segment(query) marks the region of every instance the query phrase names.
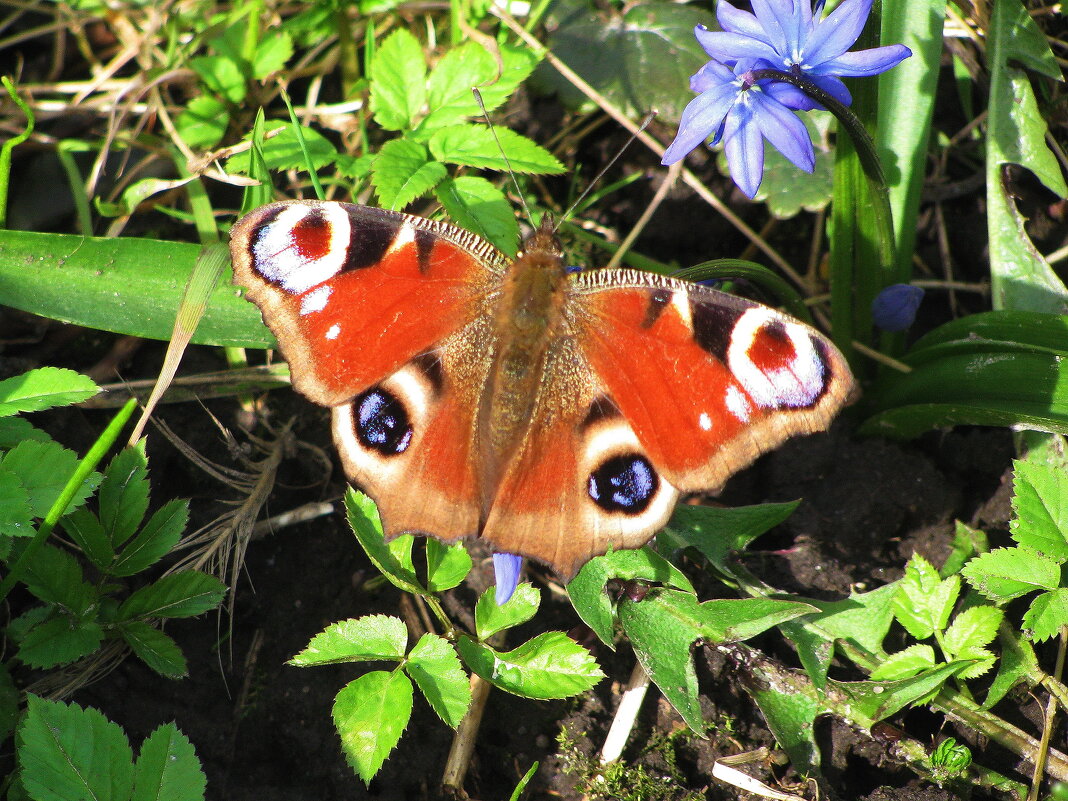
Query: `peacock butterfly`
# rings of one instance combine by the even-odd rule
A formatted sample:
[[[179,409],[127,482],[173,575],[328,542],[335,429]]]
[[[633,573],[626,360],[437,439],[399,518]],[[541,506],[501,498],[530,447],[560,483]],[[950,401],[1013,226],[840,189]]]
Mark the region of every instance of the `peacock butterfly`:
[[[680,493],[713,492],[737,471],[790,436],[822,430],[853,393],[853,379],[842,355],[817,331],[773,309],[699,285],[630,269],[567,272],[551,221],[543,221],[514,261],[468,230],[402,213],[336,202],[292,201],[269,204],[242,217],[230,235],[236,282],[258,306],[289,362],[295,387],[310,399],[332,409],[334,438],[348,478],[377,501],[387,537],[413,531],[447,541],[482,536],[497,550],[537,558],[568,580],[591,558],[613,548],[638,548],[666,524]]]

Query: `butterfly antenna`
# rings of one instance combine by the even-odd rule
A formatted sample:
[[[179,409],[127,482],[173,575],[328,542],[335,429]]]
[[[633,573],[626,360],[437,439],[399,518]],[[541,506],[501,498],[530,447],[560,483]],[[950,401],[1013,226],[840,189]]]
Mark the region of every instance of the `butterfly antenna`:
[[[499,139],[494,125],[490,119],[478,87],[473,87],[472,91],[502,158],[504,162],[528,221],[533,228],[534,226],[532,215],[509,159]]]
[[[586,188],[561,217],[557,223],[555,231],[565,221],[570,218],[576,209],[633,142],[648,126],[657,115],[657,111],[653,110],[647,113],[642,122],[626,142],[602,169],[598,173]]]

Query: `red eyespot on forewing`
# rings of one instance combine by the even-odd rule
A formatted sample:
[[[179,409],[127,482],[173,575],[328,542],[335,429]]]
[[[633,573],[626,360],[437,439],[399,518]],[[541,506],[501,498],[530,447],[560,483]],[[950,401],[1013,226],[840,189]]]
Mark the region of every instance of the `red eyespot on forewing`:
[[[315,261],[330,253],[332,241],[332,224],[323,214],[314,211],[307,214],[294,225],[291,231],[293,245],[300,259],[306,261]]]
[[[792,340],[788,335],[784,324],[777,320],[762,327],[754,334],[753,339],[747,350],[748,358],[754,366],[765,373],[772,373],[794,366],[797,362],[798,354]]]

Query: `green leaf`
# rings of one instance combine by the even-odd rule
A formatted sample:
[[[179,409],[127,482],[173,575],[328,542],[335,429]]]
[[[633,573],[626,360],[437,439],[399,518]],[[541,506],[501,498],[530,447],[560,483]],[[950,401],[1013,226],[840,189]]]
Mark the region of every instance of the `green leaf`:
[[[975,663],[961,669],[958,674],[959,678],[967,680],[977,678],[987,673],[996,662],[996,658],[990,650],[981,646],[968,646],[963,647],[953,656],[958,661],[971,660]]]
[[[145,454],[145,440],[142,439],[138,444],[120,451],[109,464],[99,490],[100,522],[114,547],[118,548],[136,532],[148,509],[149,497],[149,484],[147,478],[147,458]]]
[[[989,550],[988,540],[985,532],[979,529],[974,529],[956,519],[952,552],[939,569],[940,576],[944,577],[961,572],[962,568],[968,561],[976,556]]]
[[[126,800],[132,792],[134,771],[132,751],[123,730],[94,709],[44,700],[30,693],[27,697],[27,712],[17,731],[17,753],[22,783],[34,801],[70,801],[86,799]]]
[[[426,538],[427,575],[427,587],[430,592],[443,592],[460,584],[470,571],[472,566],[472,559],[461,541],[448,546],[433,538]]]
[[[607,23],[601,10],[580,2],[558,2],[553,5],[554,23],[545,45],[566,64],[629,116],[636,118],[657,107],[663,121],[679,121],[684,106],[694,97],[687,89],[690,77],[708,60],[693,35],[694,26],[701,24],[719,30],[709,10],[689,5],[649,2],[627,7],[626,12]],[[536,75],[538,85],[557,92],[565,104],[576,108],[590,102],[553,69],[546,64]]]
[[[906,566],[905,576],[900,580],[898,593],[893,602],[894,616],[915,639],[930,638],[935,631],[943,632],[959,595],[960,585],[960,576],[951,576],[943,580],[933,566],[919,554],[914,554]]]
[[[240,65],[231,57],[223,55],[206,55],[193,57],[189,61],[189,65],[197,74],[211,92],[224,98],[230,103],[236,105],[243,102],[247,92],[245,76]]]
[[[213,576],[195,570],[187,570],[161,578],[151,584],[136,591],[122,603],[118,611],[117,619],[121,621],[139,618],[164,617],[168,618],[191,617],[213,609],[220,604],[227,590],[226,586]]]
[[[1063,471],[1047,464],[1040,464],[1022,460],[1014,462],[1013,498],[1012,502],[1015,518],[1010,521],[1010,533],[1017,542],[1061,563],[1068,560],[1068,476]]]
[[[724,507],[694,506],[682,504],[677,506],[668,525],[657,537],[657,548],[668,554],[688,547],[696,548],[722,574],[731,576],[730,556],[733,552],[742,550],[757,537],[787,519],[797,507],[799,501],[783,503],[774,503],[732,508]]]
[[[45,432],[35,427],[25,419],[14,417],[0,417],[0,450],[8,450],[24,440],[50,441],[51,437]]]
[[[429,192],[446,177],[447,171],[444,165],[436,161],[430,161],[426,148],[422,145],[409,139],[395,139],[383,144],[371,165],[372,180],[382,208],[401,209],[418,197]]]
[[[438,129],[429,140],[430,152],[438,161],[460,165],[505,171],[509,169],[519,174],[561,174],[566,168],[552,154],[529,139],[507,128],[499,127],[495,128],[496,135],[485,125],[461,124]]]
[[[56,604],[68,609],[77,616],[81,614],[98,601],[98,593],[94,588],[83,580],[82,570],[77,561],[72,555],[45,542],[33,555],[33,558],[26,563],[25,572],[21,579],[26,585],[30,592],[43,601]]]
[[[1043,593],[1036,597],[1023,617],[1023,632],[1025,636],[1034,641],[1041,642],[1060,634],[1062,627],[1068,626],[1068,589],[1060,588],[1049,592]]]
[[[30,667],[49,669],[71,663],[96,651],[103,641],[103,629],[94,621],[82,621],[67,615],[60,615],[31,628],[21,640],[17,654],[18,659]]]
[[[35,517],[44,517],[59,497],[66,483],[75,471],[79,461],[78,455],[54,442],[25,441],[19,444],[5,455],[2,462],[3,466],[17,474],[23,486],[28,491],[31,510]],[[82,505],[101,480],[100,474],[95,472],[88,477],[72,499],[67,509],[72,509]]]
[[[91,379],[72,370],[53,367],[43,367],[0,381],[0,416],[8,416],[23,412],[31,412],[80,402],[96,395],[100,390]],[[40,274],[35,274],[37,281],[41,279]],[[0,256],[6,255],[0,247]],[[5,296],[5,305],[11,305]]]
[[[853,725],[868,729],[875,723],[892,715],[906,706],[926,699],[938,691],[947,680],[970,665],[965,662],[955,662],[935,667],[909,679],[879,682],[872,681],[844,682],[829,680],[828,687],[831,694],[837,694],[841,701],[838,709],[831,708],[827,710],[840,714],[847,713]]]
[[[426,67],[422,48],[417,40],[406,30],[402,28],[396,30],[383,41],[377,51],[370,69],[370,108],[377,123],[386,130],[400,131],[413,128],[417,115],[421,112],[426,100]]]
[[[978,556],[967,563],[961,573],[976,590],[990,600],[997,602],[1009,600],[1039,589],[1055,589],[1060,585],[1060,565],[1032,549],[1021,546],[1012,548],[999,548]]]
[[[258,42],[253,55],[252,70],[253,77],[259,80],[264,80],[272,74],[283,69],[286,63],[293,54],[293,43],[291,37],[284,31],[272,31],[266,35]]]
[[[455,729],[464,717],[471,702],[471,693],[469,680],[452,645],[442,637],[428,633],[422,636],[408,656],[404,668],[420,689],[440,718],[448,725]]]
[[[613,648],[613,601],[605,590],[606,585],[612,578],[625,581],[638,580],[658,583],[691,593],[695,592],[690,582],[679,569],[648,547],[635,550],[619,550],[590,560],[567,586],[569,597],[576,611],[606,645]]]
[[[994,641],[997,636],[998,628],[1004,618],[1004,611],[992,606],[975,606],[966,609],[956,616],[944,635],[942,645],[951,659],[965,659],[974,657],[964,655],[964,649],[983,647]]]
[[[160,726],[147,737],[142,744],[134,769],[134,787],[131,801],[201,801],[205,798],[206,779],[192,744],[187,737],[178,730],[173,722]]]
[[[349,524],[361,545],[376,568],[392,583],[403,591],[418,594],[426,594],[416,575],[411,556],[413,538],[409,535],[396,538],[389,545],[385,543],[381,522],[376,506],[370,498],[350,487],[346,490],[345,503]]]
[[[33,514],[30,507],[30,495],[18,476],[14,471],[0,463],[0,534],[12,537],[21,537],[32,536],[35,532],[33,525]]]
[[[142,621],[127,621],[119,625],[119,632],[132,651],[152,670],[169,679],[179,679],[188,676],[188,664],[181,650],[173,638],[157,628]]]
[[[899,680],[912,677],[937,665],[934,649],[930,646],[925,644],[914,644],[904,650],[891,654],[871,672],[870,678],[875,681]]]
[[[754,654],[752,668],[754,673],[753,680],[749,689],[777,742],[786,752],[795,770],[801,773],[815,774],[819,767],[819,751],[815,739],[815,718],[822,710],[814,688],[799,672],[779,669],[767,674],[760,656]],[[743,650],[742,654],[751,653]]]
[[[446,178],[435,188],[435,196],[445,209],[454,224],[480,235],[504,253],[514,257],[519,240],[519,229],[513,210],[502,192],[490,182],[477,176],[462,176],[454,179]]]
[[[191,149],[208,149],[217,145],[226,133],[230,120],[228,107],[212,94],[202,94],[189,101],[185,108],[176,118],[176,127],[181,138]]]
[[[307,167],[308,161],[305,157],[296,130],[291,124],[273,120],[265,125],[265,131],[283,130],[264,141],[262,152],[266,166],[271,170],[303,169]],[[318,169],[332,163],[337,155],[336,148],[316,130],[301,126],[300,130],[312,164]],[[230,157],[226,163],[227,171],[245,174],[251,174],[251,150],[237,153]],[[250,133],[245,139],[252,138]]]
[[[180,540],[187,523],[189,514],[189,501],[181,499],[176,499],[167,503],[153,514],[134,538],[121,552],[108,572],[112,575],[123,577],[135,575],[158,561],[175,547]]]
[[[427,101],[429,113],[419,126],[420,132],[426,132],[458,123],[469,117],[479,117],[482,112],[473,96],[472,87],[479,87],[488,112],[502,104],[530,74],[540,58],[527,48],[505,44],[499,45],[500,74],[497,60],[482,46],[474,42],[465,42],[446,52],[429,76]]]
[[[645,671],[694,731],[704,731],[696,677],[690,652],[693,641],[703,638],[719,642],[750,637],[778,623],[811,612],[814,608],[809,604],[763,599],[728,599],[698,603],[693,593],[664,589],[650,591],[640,602],[622,601],[618,607],[619,619]]]
[[[983,709],[990,709],[1007,695],[1009,691],[1022,682],[1031,687],[1042,673],[1033,647],[1030,642],[1017,635],[1004,630],[999,633],[1001,657],[998,672],[990,686],[983,704]]]
[[[986,54],[990,81],[986,146],[987,219],[993,308],[1014,308],[1060,313],[1068,302],[1068,290],[1052,268],[1034,247],[1025,230],[1025,218],[1015,206],[1010,189],[1005,185],[1003,171],[1005,164],[1019,164],[1031,171],[1058,197],[1064,197],[1068,191],[1057,160],[1045,142],[1047,125],[1038,107],[1028,74],[1019,65],[1062,81],[1061,72],[1039,27],[1019,0],[998,0],[993,5],[987,40]]]
[[[4,288],[4,305],[58,320],[96,329],[168,341],[173,333],[176,312],[201,248],[195,244],[138,238],[101,238],[5,230],[0,232],[0,280]],[[192,343],[258,348],[273,347],[273,339],[262,322],[259,312],[227,283],[216,287],[192,339]],[[95,393],[86,392],[58,397],[56,391],[38,400],[43,408],[59,402],[75,402]],[[20,402],[8,407],[10,415],[25,403]],[[33,264],[33,270],[24,269],[24,264]]]
[[[828,142],[835,118],[828,112],[815,111],[801,115],[814,143],[815,167],[812,173],[805,172],[794,165],[775,148],[765,148],[764,174],[754,199],[766,203],[772,215],[778,219],[789,219],[803,210],[815,212],[825,208],[833,196],[833,181],[834,153]],[[717,166],[723,175],[730,175],[724,151],[717,153]]]
[[[93,564],[100,570],[108,569],[114,559],[115,553],[100,521],[94,513],[83,507],[73,511],[60,519],[60,524],[71,539]]]
[[[532,619],[540,605],[541,593],[528,582],[518,585],[511,599],[504,606],[496,603],[495,588],[490,588],[479,597],[475,607],[475,619],[476,633],[479,640],[484,641],[497,632],[513,627]]]
[[[471,670],[499,688],[521,697],[537,699],[563,698],[578,694],[592,688],[604,675],[590,653],[561,632],[545,632],[528,641],[512,651],[501,653],[464,635],[457,640],[457,647],[463,660]]]
[[[333,719],[340,736],[346,759],[365,783],[369,783],[399,740],[411,716],[414,691],[410,680],[400,670],[391,672],[379,671],[366,674],[351,682],[338,693],[333,708]]]
[[[370,615],[355,619],[349,619],[335,623],[313,638],[307,647],[288,662],[293,665],[305,666],[376,660],[403,660],[409,635],[406,626],[399,618],[383,615]]]

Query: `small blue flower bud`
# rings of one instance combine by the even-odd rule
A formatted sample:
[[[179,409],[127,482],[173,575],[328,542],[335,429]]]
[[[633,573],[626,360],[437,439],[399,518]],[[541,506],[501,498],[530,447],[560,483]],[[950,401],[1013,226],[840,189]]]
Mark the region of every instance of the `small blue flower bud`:
[[[900,332],[910,327],[914,321],[919,306],[925,293],[922,288],[906,284],[894,284],[881,291],[872,302],[872,314],[874,324],[881,329],[890,332]]]

